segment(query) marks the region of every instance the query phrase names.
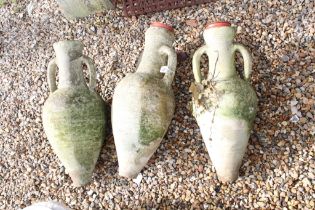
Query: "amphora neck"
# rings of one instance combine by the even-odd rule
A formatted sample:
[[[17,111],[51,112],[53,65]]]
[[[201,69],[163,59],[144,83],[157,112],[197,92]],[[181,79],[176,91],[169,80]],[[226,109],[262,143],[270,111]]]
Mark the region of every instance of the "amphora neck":
[[[56,63],[59,69],[59,88],[64,88],[72,86],[86,86],[86,85],[83,74],[82,65],[82,60],[83,44],[79,41],[70,41],[66,40],[68,41],[61,41],[54,44],[53,47],[56,53]]]
[[[138,67],[137,72],[140,73],[145,73],[150,74],[154,76],[162,77],[164,75],[160,71],[161,66],[167,65],[167,57],[163,55],[159,52],[162,46],[167,46],[172,47],[172,45],[175,40],[172,27],[162,23],[154,22],[146,32],[145,35],[145,45],[141,60]]]
[[[226,80],[237,75],[235,68],[234,55],[233,45],[233,41],[235,34],[235,28],[230,26],[231,25],[225,24],[228,22],[218,22],[219,24],[214,23],[209,25],[204,32],[204,37],[207,47],[207,52],[209,59],[209,70],[208,79],[219,80]]]

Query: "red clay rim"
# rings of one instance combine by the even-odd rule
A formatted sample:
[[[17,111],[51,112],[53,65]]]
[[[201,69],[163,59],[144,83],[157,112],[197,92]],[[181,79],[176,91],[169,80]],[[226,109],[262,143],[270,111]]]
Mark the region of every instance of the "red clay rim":
[[[161,22],[153,22],[152,21],[151,26],[157,27],[164,28],[172,32],[174,31],[173,27],[169,25],[165,24]]]
[[[227,27],[231,26],[231,23],[226,21],[221,21],[217,22],[211,23],[206,26],[206,29],[218,27]]]

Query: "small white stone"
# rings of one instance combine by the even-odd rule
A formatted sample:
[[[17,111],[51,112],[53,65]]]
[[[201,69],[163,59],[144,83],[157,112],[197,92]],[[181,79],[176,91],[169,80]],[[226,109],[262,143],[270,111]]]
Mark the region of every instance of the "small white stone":
[[[308,178],[305,178],[302,180],[303,184],[304,187],[311,186],[312,185]]]
[[[296,100],[292,100],[291,102],[290,100],[290,105],[293,106],[297,105],[298,103],[298,101]]]
[[[133,178],[133,182],[134,182],[139,186],[141,182],[143,177],[141,173],[139,173],[137,177],[134,179]]]
[[[296,115],[295,115],[291,117],[290,121],[295,123],[299,121],[299,117]]]

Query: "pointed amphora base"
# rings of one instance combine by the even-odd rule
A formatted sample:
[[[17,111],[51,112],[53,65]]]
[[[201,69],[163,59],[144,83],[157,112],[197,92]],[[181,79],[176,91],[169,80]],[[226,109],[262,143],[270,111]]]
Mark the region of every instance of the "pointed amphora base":
[[[118,160],[119,166],[119,175],[128,178],[136,178],[137,176],[145,166],[148,162],[151,157],[157,149],[160,144],[163,138],[159,138],[152,142],[148,145],[143,145],[138,143],[134,143],[135,148],[127,150],[124,146],[120,145],[120,147],[117,147]],[[136,142],[140,140],[136,140],[132,142]]]
[[[146,164],[147,163],[143,164],[139,165],[140,164],[131,164],[127,162],[124,162],[119,164],[119,175],[126,178],[132,178],[130,179],[136,178],[141,171],[142,169]]]
[[[92,172],[75,171],[71,171],[70,170],[69,175],[71,178],[73,182],[73,186],[78,187],[84,186],[85,185],[89,183],[92,179]]]
[[[220,181],[225,182],[231,182],[235,181],[238,177],[239,173],[239,169],[241,165],[244,154],[245,154],[250,133],[248,126],[248,124],[245,120],[229,118],[221,116],[217,116],[213,117],[213,113],[209,112],[205,112],[196,118],[201,131],[202,136],[207,148],[211,161],[215,168],[218,177]],[[212,123],[208,123],[211,122],[212,117],[213,118]]]

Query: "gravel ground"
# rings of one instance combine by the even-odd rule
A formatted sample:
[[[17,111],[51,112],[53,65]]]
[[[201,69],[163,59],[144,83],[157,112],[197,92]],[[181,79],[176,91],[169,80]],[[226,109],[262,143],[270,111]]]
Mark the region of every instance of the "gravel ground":
[[[54,1],[43,0],[30,2],[23,0],[0,7],[0,117],[0,209],[19,209],[41,200],[54,200],[62,202],[74,209],[124,209],[128,208],[187,209],[315,209],[315,161],[314,157],[315,113],[315,6],[314,1],[307,0],[257,1],[219,1],[203,5],[158,13],[152,15],[127,18],[122,16],[122,11],[113,11],[106,14],[101,13],[81,20],[69,21],[62,16]],[[138,57],[143,48],[144,34],[151,21],[163,21],[175,27],[176,39],[175,48],[180,52],[180,60],[173,85],[176,97],[176,113],[166,136],[159,148],[136,182],[119,177],[117,172],[118,166],[113,137],[109,135],[101,153],[91,184],[78,188],[72,187],[70,178],[54,154],[43,131],[41,116],[41,107],[49,95],[46,74],[47,63],[55,56],[52,46],[54,42],[65,39],[79,39],[86,45],[85,53],[95,61],[98,76],[97,91],[110,104],[115,85],[122,79],[127,72],[134,72]],[[225,19],[238,26],[237,41],[249,47],[253,55],[254,65],[252,83],[256,90],[259,98],[259,110],[239,178],[234,184],[223,184],[218,181],[196,123],[188,108],[191,96],[188,90],[193,79],[191,61],[194,51],[204,43],[202,33],[206,23]],[[237,66],[241,67],[240,58]],[[203,61],[206,68],[206,57]]]

